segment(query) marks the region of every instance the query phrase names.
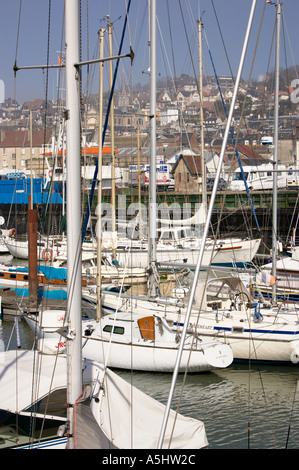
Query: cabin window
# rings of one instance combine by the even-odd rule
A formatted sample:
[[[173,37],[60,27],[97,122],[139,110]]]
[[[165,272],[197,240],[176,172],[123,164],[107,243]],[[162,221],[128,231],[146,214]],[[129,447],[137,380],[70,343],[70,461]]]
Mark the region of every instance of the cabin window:
[[[103,329],[104,332],[106,332],[110,333],[112,330],[112,325],[106,325]]]
[[[187,182],[190,182],[190,174],[187,172],[186,176]]]
[[[115,326],[113,330],[113,333],[116,334],[120,334],[120,335],[124,334],[124,327],[121,327]],[[103,329],[104,332],[111,333],[112,331],[112,325],[106,325]]]
[[[124,333],[124,327],[114,327],[113,333],[116,334],[118,334],[123,335]]]
[[[16,274],[10,274],[10,279],[16,279]]]
[[[233,327],[232,330],[233,333],[242,333],[244,332],[244,328],[240,327]]]

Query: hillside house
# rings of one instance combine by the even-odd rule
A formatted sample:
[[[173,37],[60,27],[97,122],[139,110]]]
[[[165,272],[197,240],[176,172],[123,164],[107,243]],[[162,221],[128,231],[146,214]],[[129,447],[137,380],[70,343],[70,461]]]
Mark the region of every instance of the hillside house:
[[[201,170],[201,159],[200,155],[184,155],[180,154],[173,168],[173,171],[175,183],[175,191],[181,193],[194,193],[199,192],[200,188],[202,171]]]

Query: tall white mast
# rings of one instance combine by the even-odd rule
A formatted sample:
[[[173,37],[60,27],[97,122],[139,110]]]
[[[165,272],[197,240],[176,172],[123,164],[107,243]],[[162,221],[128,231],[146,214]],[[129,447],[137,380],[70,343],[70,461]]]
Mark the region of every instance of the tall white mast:
[[[149,267],[150,271],[149,276],[149,297],[155,297],[157,293],[157,278],[156,255],[156,236],[157,232],[156,219],[156,0],[150,0],[149,4],[150,10],[150,162],[149,195]]]
[[[112,216],[112,229],[113,235],[116,231],[116,190],[115,167],[115,154],[114,123],[114,95],[112,95],[111,100],[110,116],[111,138],[111,154],[112,158],[111,165],[111,194]],[[112,37],[113,25],[109,20],[108,27],[109,49],[109,54],[111,58],[113,55],[113,50]],[[113,80],[113,64],[111,60],[109,63],[110,85],[110,90],[112,90]],[[113,259],[116,260],[116,250],[113,246]]]
[[[98,144],[99,153],[98,154],[98,189],[97,212],[97,235],[96,233],[97,241],[97,320],[101,319],[101,272],[102,250],[101,222],[102,208],[102,149],[103,127],[103,84],[104,62],[100,62],[99,67],[99,121]],[[104,35],[105,31],[102,27],[99,32],[99,40],[100,58],[103,59],[104,57]]]
[[[281,8],[281,4],[278,0],[276,7],[277,8],[276,17],[276,39],[275,62],[275,91],[274,98],[275,96],[274,105],[274,136],[273,175],[273,201],[272,224],[272,274],[275,280],[276,280],[277,250],[277,181],[278,173],[277,175],[278,157],[278,130],[279,108],[279,78],[280,56],[280,30]],[[276,305],[276,281],[275,282],[272,287],[272,302]]]
[[[207,203],[206,180],[206,169],[204,151],[204,123],[203,100],[203,77],[202,54],[202,22],[199,18],[198,23],[198,39],[199,61],[199,80],[200,102],[200,122],[201,128],[200,126],[201,135],[201,162],[202,184],[202,203],[204,207],[204,215],[206,219],[207,207]]]
[[[66,123],[67,131],[67,157],[66,161],[67,171],[67,240],[68,294],[67,312],[69,324],[68,347],[68,381],[67,394],[69,430],[68,447],[74,447],[73,437],[74,429],[74,406],[82,392],[82,320],[81,299],[82,295],[81,264],[81,191],[80,168],[81,147],[80,134],[80,77],[79,72],[75,65],[79,63],[79,0],[65,0],[65,32],[66,64],[66,99],[67,119]]]

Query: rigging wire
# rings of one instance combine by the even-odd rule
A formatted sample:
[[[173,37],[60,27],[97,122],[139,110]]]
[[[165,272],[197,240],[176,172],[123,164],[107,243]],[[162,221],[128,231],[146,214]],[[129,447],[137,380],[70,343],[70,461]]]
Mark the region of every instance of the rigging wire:
[[[174,52],[173,41],[171,25],[170,19],[169,4],[169,0],[167,0],[167,12],[168,20],[169,30],[171,46],[172,55],[173,69],[175,78],[176,76],[176,70],[175,63]]]

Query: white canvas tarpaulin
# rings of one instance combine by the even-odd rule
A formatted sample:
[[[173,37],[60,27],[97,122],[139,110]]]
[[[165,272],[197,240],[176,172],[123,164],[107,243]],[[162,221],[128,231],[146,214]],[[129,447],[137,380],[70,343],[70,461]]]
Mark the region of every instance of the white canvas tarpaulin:
[[[119,449],[153,449],[157,448],[165,410],[165,406],[134,387],[107,368],[105,376],[103,392],[99,394],[100,400],[92,400],[91,407],[94,416],[102,430],[108,438]],[[163,448],[176,449],[198,449],[208,446],[204,425],[201,421],[180,415],[171,410],[164,440]],[[94,377],[98,375],[99,369],[95,366]],[[174,433],[171,432],[175,421]]]

